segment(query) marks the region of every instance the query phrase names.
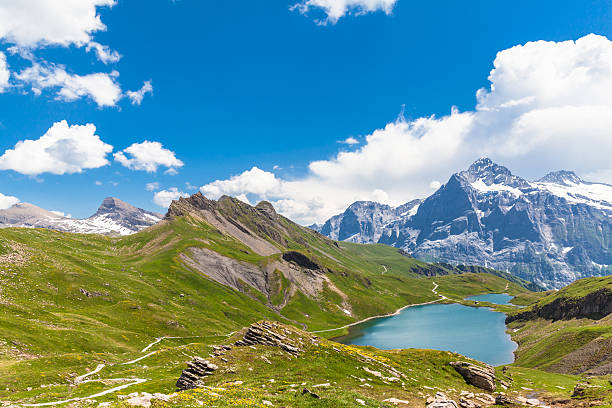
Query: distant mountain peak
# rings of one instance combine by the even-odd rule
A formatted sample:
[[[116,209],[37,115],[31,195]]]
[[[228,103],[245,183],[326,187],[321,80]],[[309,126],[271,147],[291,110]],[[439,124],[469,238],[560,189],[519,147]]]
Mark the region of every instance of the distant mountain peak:
[[[465,171],[460,173],[463,176],[471,183],[478,181],[483,181],[481,182],[488,186],[495,185],[503,185],[518,188],[529,188],[529,183],[520,177],[513,175],[512,173],[507,167],[497,164],[488,158],[481,158],[476,161]]]
[[[128,235],[139,231],[160,221],[162,215],[137,208],[114,197],[106,197],[95,214],[87,219],[74,219],[64,216],[60,213],[49,211],[28,203],[19,203],[6,210],[0,210],[0,227],[10,227],[43,228],[68,232],[105,234],[116,235]]]
[[[554,183],[568,186],[566,185],[580,184],[584,181],[572,171],[561,170],[559,171],[551,172],[539,180],[537,182],[550,183]]]
[[[117,198],[113,197],[108,197],[103,200],[96,213],[96,215],[113,212],[117,210],[132,211],[138,210],[137,208]]]
[[[495,163],[489,158],[481,158],[476,161],[468,168],[467,173],[482,178],[487,177],[492,175],[495,176],[501,175],[506,176],[513,176],[510,170],[504,166],[499,165]]]

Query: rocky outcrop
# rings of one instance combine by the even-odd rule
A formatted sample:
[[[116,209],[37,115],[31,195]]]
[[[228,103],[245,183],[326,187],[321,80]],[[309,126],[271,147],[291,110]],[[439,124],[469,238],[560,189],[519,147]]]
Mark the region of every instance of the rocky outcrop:
[[[457,372],[463,376],[467,383],[490,392],[494,391],[496,387],[495,369],[491,366],[488,365],[484,366],[478,366],[467,362],[458,361],[449,363]]]
[[[218,369],[218,366],[210,362],[199,357],[195,357],[192,361],[188,363],[188,368],[183,371],[176,384],[177,390],[185,390],[197,388],[201,379],[207,376],[212,375],[214,371]]]
[[[248,328],[243,338],[235,343],[236,346],[266,345],[269,346],[278,347],[287,352],[293,355],[298,355],[301,351],[296,345],[291,343],[290,339],[286,335],[281,333],[282,329],[279,324],[271,322],[260,322],[252,325]]]
[[[579,298],[558,297],[557,299],[543,305],[536,305],[528,310],[513,315],[509,315],[506,319],[506,323],[522,320],[533,320],[539,318],[556,321],[577,318],[581,318],[600,319],[612,313],[612,291],[606,288],[602,288],[583,297]]]
[[[311,270],[319,270],[320,266],[314,261],[305,255],[299,252],[295,251],[289,251],[282,254],[283,260],[296,264],[297,266]]]
[[[427,402],[427,408],[459,408],[456,402],[449,398],[444,394],[440,392],[437,392],[436,395]]]

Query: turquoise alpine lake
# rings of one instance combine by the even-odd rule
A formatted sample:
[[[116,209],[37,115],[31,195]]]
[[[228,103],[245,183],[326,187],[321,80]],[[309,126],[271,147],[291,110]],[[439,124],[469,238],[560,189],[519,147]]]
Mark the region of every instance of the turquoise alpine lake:
[[[396,315],[372,320],[350,327],[348,335],[333,339],[341,343],[364,346],[372,346],[385,350],[409,348],[432,349],[455,352],[495,366],[512,363],[517,346],[506,332],[505,315],[487,308],[470,307],[458,304],[431,304],[406,308]]]
[[[491,294],[486,294],[471,296],[466,298],[466,300],[469,300],[481,302],[488,302],[493,304],[504,305],[511,305],[510,300],[514,297],[504,293],[489,293]]]

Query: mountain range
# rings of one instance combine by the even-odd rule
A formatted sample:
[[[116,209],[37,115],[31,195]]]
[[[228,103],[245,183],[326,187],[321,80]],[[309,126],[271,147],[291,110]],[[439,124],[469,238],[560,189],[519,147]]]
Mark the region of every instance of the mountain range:
[[[612,185],[584,181],[571,171],[559,171],[551,173],[536,181],[528,181],[514,174],[507,168],[484,158],[473,163],[467,170],[455,174],[432,195],[424,200],[415,200],[395,208],[375,202],[355,202],[342,214],[334,216],[317,229],[323,234],[334,239],[362,243],[383,243],[400,248],[421,260],[482,265],[506,271],[549,288],[558,288],[582,277],[606,275],[612,272],[612,253],[609,248],[612,237]]]
[[[56,212],[46,210],[29,203],[18,203],[5,210],[0,210],[0,228],[13,227],[42,228],[75,233],[91,233],[109,235],[129,235],[159,222],[164,216],[138,208],[113,197],[109,197],[104,199],[97,211],[91,217],[84,219],[75,219]]]

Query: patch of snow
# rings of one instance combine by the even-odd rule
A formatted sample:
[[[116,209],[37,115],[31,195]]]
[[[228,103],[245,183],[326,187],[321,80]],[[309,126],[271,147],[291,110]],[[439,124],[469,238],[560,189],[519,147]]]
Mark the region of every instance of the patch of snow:
[[[478,191],[482,193],[503,192],[510,192],[513,196],[518,197],[524,193],[520,189],[503,184],[493,184],[489,185],[485,184],[482,179],[479,179],[472,183],[471,182],[471,186]]]
[[[612,186],[604,184],[590,183],[572,183],[568,182],[568,185],[563,185],[552,183],[536,182],[535,185],[539,188],[547,191],[556,196],[563,198],[570,203],[585,204],[603,210],[612,211]]]

